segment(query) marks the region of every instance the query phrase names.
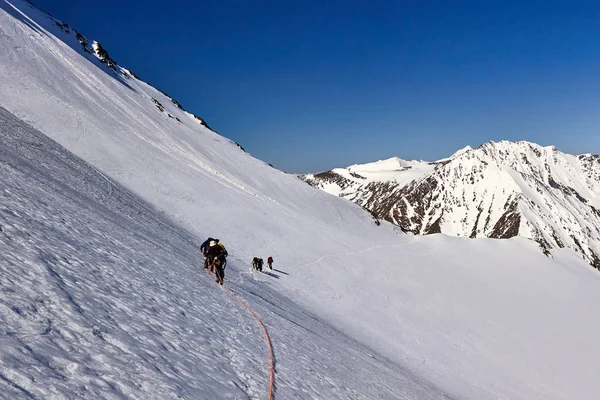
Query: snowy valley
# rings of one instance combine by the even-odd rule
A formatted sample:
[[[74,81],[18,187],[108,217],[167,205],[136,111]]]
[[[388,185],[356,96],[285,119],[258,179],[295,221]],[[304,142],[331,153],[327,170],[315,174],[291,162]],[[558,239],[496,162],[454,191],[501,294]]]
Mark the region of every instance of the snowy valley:
[[[269,398],[269,350],[261,327],[247,310],[226,293],[225,288],[239,298],[265,323],[274,351],[274,397],[282,399],[597,399],[600,393],[595,367],[600,354],[600,319],[594,309],[600,298],[600,274],[587,264],[599,249],[592,234],[584,241],[578,233],[596,232],[593,210],[597,208],[597,158],[575,157],[527,144],[516,144],[528,152],[529,165],[509,150],[515,144],[502,143],[463,152],[437,164],[393,159],[377,165],[357,166],[333,172],[329,188],[336,196],[314,189],[296,177],[277,170],[243,151],[237,144],[209,129],[207,123],[111,59],[106,50],[68,25],[21,0],[0,0],[0,371],[0,398],[13,399],[265,399]],[[208,236],[218,236],[230,252],[224,289],[202,269],[198,246]],[[506,212],[501,206],[511,198],[519,219],[519,235],[506,240],[486,239]],[[384,217],[377,207],[387,207],[366,186],[392,190],[424,195],[401,208],[396,199],[388,198],[393,219]],[[252,256],[275,257],[274,270],[260,273],[249,269]],[[404,232],[393,223],[376,221],[362,206],[415,233],[432,233],[437,220],[442,233],[424,236]],[[490,180],[500,175],[507,186],[502,195],[495,193]],[[533,231],[545,240],[552,258],[543,255]],[[573,181],[574,171],[586,172],[585,180]],[[569,226],[570,232],[557,228],[556,219]],[[545,188],[551,179],[560,190]]]

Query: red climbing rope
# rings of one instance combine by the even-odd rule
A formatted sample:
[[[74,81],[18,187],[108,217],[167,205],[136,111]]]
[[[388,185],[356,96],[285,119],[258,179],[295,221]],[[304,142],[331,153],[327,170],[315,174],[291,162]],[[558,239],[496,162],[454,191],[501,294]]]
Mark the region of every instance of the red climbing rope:
[[[235,300],[243,306],[256,320],[260,324],[262,328],[269,348],[270,356],[270,374],[269,395],[268,399],[272,400],[273,397],[274,381],[275,372],[274,367],[274,355],[271,340],[268,332],[265,325],[259,317],[255,314],[253,310],[249,307],[240,299],[234,295],[224,286],[225,291]]]
[[[268,400],[272,400],[273,396],[275,376],[275,369],[274,354],[270,337],[268,331],[266,327],[262,321],[254,311],[240,299],[229,291],[227,287],[223,286],[224,290],[236,301],[246,309],[254,318],[258,322],[262,328],[266,339],[270,354],[270,372],[269,395]]]

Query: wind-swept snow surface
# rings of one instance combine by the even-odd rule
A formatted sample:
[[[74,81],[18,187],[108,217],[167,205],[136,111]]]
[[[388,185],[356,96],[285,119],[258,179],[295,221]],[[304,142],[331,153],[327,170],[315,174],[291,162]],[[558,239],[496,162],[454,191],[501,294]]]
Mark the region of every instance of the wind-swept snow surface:
[[[594,309],[600,300],[599,275],[569,250],[557,252],[554,260],[541,255],[535,243],[521,238],[504,241],[470,240],[441,236],[419,237],[403,234],[387,222],[378,226],[370,215],[356,205],[314,189],[241,151],[233,142],[207,129],[200,120],[180,109],[177,102],[139,80],[113,61],[102,47],[22,1],[0,1],[0,105],[4,107],[0,167],[1,218],[0,337],[0,392],[15,398],[101,397],[106,398],[265,398],[269,376],[268,353],[260,326],[198,267],[197,245],[208,235],[220,237],[230,252],[225,284],[257,313],[270,331],[276,358],[276,399],[597,399],[600,391],[594,371],[600,354],[600,322]],[[260,274],[248,271],[251,256],[275,257],[275,270]]]
[[[234,301],[198,266],[197,247],[189,233],[173,225],[145,203],[0,107],[0,205],[0,398],[106,398],[265,399],[268,392],[269,374],[268,351],[259,325]],[[334,399],[411,398],[440,398],[440,390],[314,318],[311,314],[254,279],[250,273],[236,271],[242,262],[231,261],[230,290],[242,297],[266,322],[276,347],[278,398]]]

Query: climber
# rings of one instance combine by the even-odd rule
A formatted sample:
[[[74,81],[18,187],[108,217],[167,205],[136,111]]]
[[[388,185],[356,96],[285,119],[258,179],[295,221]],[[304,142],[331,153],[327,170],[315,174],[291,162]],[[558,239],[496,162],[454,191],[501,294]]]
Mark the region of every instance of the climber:
[[[211,241],[216,241],[214,242],[219,243],[219,239],[215,239],[211,237],[210,237],[200,245],[200,250],[204,258],[204,269],[208,269],[209,264],[209,260],[208,259],[207,254],[209,247],[209,245]]]
[[[228,255],[227,251],[222,243],[219,243],[214,240],[209,242],[209,247],[207,253],[207,257],[211,272],[215,272],[216,281],[223,285],[224,276],[224,272],[226,265],[226,258]]]

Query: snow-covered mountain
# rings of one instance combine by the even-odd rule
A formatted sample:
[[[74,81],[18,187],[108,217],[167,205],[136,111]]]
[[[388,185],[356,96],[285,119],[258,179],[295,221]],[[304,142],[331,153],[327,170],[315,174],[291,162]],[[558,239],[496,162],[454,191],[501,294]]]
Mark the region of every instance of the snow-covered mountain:
[[[345,168],[337,168],[330,171],[314,174],[300,175],[301,178],[305,180],[310,184],[327,192],[333,194],[353,200],[356,193],[364,190],[364,188],[374,183],[387,182],[402,186],[417,178],[422,176],[433,170],[433,166],[426,162],[420,161],[407,161],[393,156],[393,158],[388,159],[366,164],[358,164]]]
[[[311,185],[327,192],[356,202],[365,206],[356,200],[358,194],[369,190],[381,183],[385,182],[396,187],[401,187],[409,183],[430,173],[435,168],[434,164],[422,161],[407,161],[393,156],[393,158],[365,164],[357,164],[344,168],[336,168],[330,171],[313,174],[302,174],[298,176]]]
[[[373,212],[376,217],[395,223],[405,230],[420,234],[438,233],[475,238],[479,237],[502,238],[521,236],[537,241],[545,252],[564,247],[573,248],[595,267],[600,269],[600,156],[588,155],[575,156],[563,153],[552,147],[543,147],[533,143],[500,141],[486,143],[475,149],[468,147],[460,150],[448,158],[429,163],[419,162],[406,162],[394,159],[302,176],[311,185],[355,202]]]
[[[405,234],[388,222],[377,224],[361,207],[313,188],[242,151],[238,145],[212,131],[170,97],[136,78],[87,38],[84,46],[73,28],[20,0],[0,1],[0,398],[267,399],[269,394],[270,356],[262,329],[249,312],[201,269],[197,246],[209,235],[218,236],[230,252],[225,286],[259,316],[268,330],[275,356],[275,399],[594,399],[600,397],[600,386],[595,371],[600,352],[600,321],[594,308],[600,300],[600,276],[570,249],[555,250],[553,260],[542,255],[531,240],[518,238],[502,241]],[[382,169],[403,184],[399,169],[423,179],[438,167],[427,163],[392,160],[352,172],[371,180]],[[263,274],[249,271],[251,256],[275,257],[275,269]]]

